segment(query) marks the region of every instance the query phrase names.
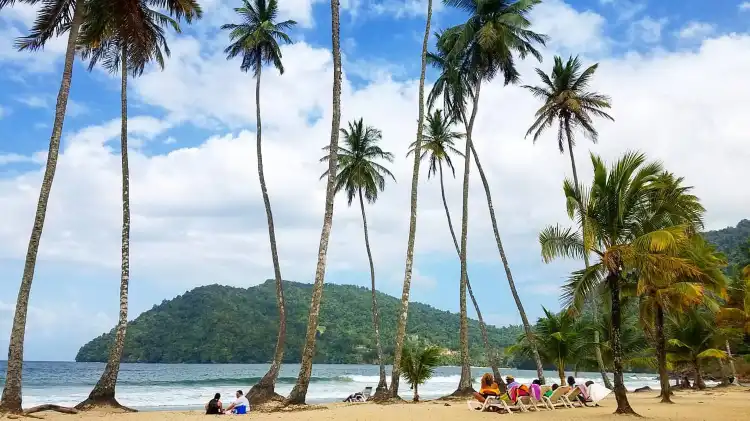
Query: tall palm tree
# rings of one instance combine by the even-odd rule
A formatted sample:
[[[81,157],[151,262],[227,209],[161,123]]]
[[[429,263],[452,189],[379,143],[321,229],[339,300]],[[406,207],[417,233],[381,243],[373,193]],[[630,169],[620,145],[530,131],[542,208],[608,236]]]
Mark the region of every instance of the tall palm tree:
[[[444,186],[443,163],[447,165],[455,178],[455,170],[451,158],[451,153],[463,157],[463,155],[454,145],[455,141],[461,139],[463,134],[452,131],[453,120],[443,115],[442,111],[438,109],[428,113],[423,136],[422,155],[420,160],[428,160],[429,164],[428,173],[428,179],[437,173],[439,176],[441,195],[447,219],[449,229],[457,254],[460,259],[460,250],[447,203]],[[505,385],[499,371],[496,352],[490,346],[485,322],[472,290],[468,275],[466,281],[468,292],[479,320],[480,330],[488,359],[495,378],[504,394]],[[411,143],[407,156],[414,153],[415,143]],[[433,84],[433,90],[428,97],[428,105],[432,106],[430,99],[435,89]]]
[[[392,398],[396,398],[398,393],[401,365],[401,360],[406,332],[406,328],[411,281],[413,266],[414,245],[416,234],[418,186],[422,138],[424,119],[424,87],[427,59],[427,52],[432,14],[432,0],[427,0],[427,14],[421,56],[421,67],[418,100],[418,119],[410,197],[410,219],[405,262],[405,270],[397,329],[395,340],[394,362],[393,363],[391,385],[389,393]]]
[[[523,85],[536,97],[542,99],[544,103],[535,114],[536,120],[529,129],[526,135],[534,134],[534,143],[542,133],[553,125],[554,121],[558,119],[558,149],[564,154],[564,140],[567,140],[568,149],[572,167],[575,188],[579,188],[579,183],[573,150],[575,144],[574,130],[580,128],[586,136],[596,143],[598,139],[598,133],[593,124],[593,115],[614,121],[614,119],[603,110],[611,108],[611,101],[609,97],[595,92],[588,92],[589,85],[598,67],[597,63],[581,71],[582,65],[578,57],[570,57],[564,65],[560,56],[555,56],[552,73],[548,75],[537,67],[536,72],[544,85],[540,86]],[[595,352],[600,372],[605,385],[611,389],[611,382],[604,369],[600,346],[596,345]],[[584,263],[587,268],[589,264],[589,255],[584,253]],[[599,343],[599,331],[594,331],[594,342]],[[600,316],[594,311],[594,322]],[[597,304],[593,303],[592,308],[597,309]]]
[[[119,315],[114,343],[110,350],[109,357],[103,373],[86,400],[77,405],[80,410],[98,406],[122,406],[115,400],[115,391],[125,339],[127,324],[130,257],[129,249],[130,233],[130,204],[127,123],[127,82],[129,74],[135,77],[140,76],[148,64],[155,62],[162,70],[164,66],[164,56],[170,54],[163,26],[171,26],[177,33],[181,32],[177,20],[184,19],[189,23],[202,16],[202,10],[195,0],[180,1],[144,0],[133,2],[122,2],[114,0],[97,0],[87,3],[87,15],[81,27],[80,47],[84,59],[90,58],[89,71],[99,63],[112,72],[121,71],[121,146],[122,202],[121,268]],[[156,7],[165,9],[167,14],[156,11]]]
[[[231,43],[225,50],[228,59],[242,56],[241,70],[246,72],[252,70],[256,80],[255,98],[256,102],[256,149],[258,176],[266,213],[272,261],[276,286],[276,294],[279,317],[279,328],[273,360],[269,369],[260,381],[251,388],[247,395],[252,404],[264,403],[270,399],[283,399],[275,391],[275,385],[280,369],[284,353],[286,326],[286,317],[281,270],[279,262],[272,210],[265,179],[262,154],[262,130],[260,100],[261,71],[264,65],[271,65],[283,75],[284,70],[279,42],[289,44],[293,42],[285,32],[296,26],[296,22],[292,20],[277,22],[278,14],[278,0],[243,0],[243,7],[235,8],[235,12],[241,17],[242,24],[224,24],[221,30],[229,30]]]
[[[55,112],[45,168],[40,189],[34,220],[28,245],[14,315],[9,342],[5,383],[0,401],[0,412],[20,413],[22,409],[22,381],[24,340],[29,299],[37,256],[45,221],[47,207],[56,170],[61,138],[73,72],[73,65],[79,29],[84,16],[83,7],[79,7],[76,1],[48,0],[42,2],[36,20],[28,36],[18,40],[16,46],[21,50],[37,51],[43,48],[50,39],[67,31],[68,37],[60,86],[56,102]],[[0,0],[0,10],[7,6],[13,6],[16,0]],[[22,2],[28,4],[38,4],[40,0],[27,0]]]
[[[565,368],[576,360],[586,344],[581,336],[580,326],[576,325],[576,319],[572,313],[565,311],[558,314],[553,313],[543,307],[544,315],[538,319],[534,329],[534,336],[537,347],[544,361],[555,365],[561,384],[566,384]],[[528,357],[532,355],[532,348],[527,336],[523,334],[518,339],[517,343],[509,348],[507,352]]]
[[[473,100],[472,117],[467,120],[463,112],[463,121],[466,126],[467,156],[465,165],[470,165],[468,155],[472,154],[484,187],[494,234],[500,257],[504,267],[509,286],[523,323],[525,332],[532,344],[532,349],[537,368],[538,378],[544,383],[543,365],[533,342],[531,327],[514,283],[511,270],[500,237],[488,182],[472,140],[473,121],[477,111],[482,79],[489,82],[499,73],[503,74],[505,84],[517,83],[520,77],[515,65],[515,55],[522,59],[529,54],[541,61],[541,54],[535,49],[535,44],[544,45],[546,41],[546,36],[530,31],[531,23],[528,19],[529,12],[542,0],[520,0],[513,2],[506,0],[443,0],[446,4],[466,11],[470,15],[466,22],[449,28],[438,41],[438,47],[450,57],[462,57],[464,62],[462,67],[468,69],[473,78],[477,81],[473,91],[469,93]]]
[[[332,38],[333,72],[332,103],[332,123],[329,150],[328,174],[326,184],[325,208],[312,295],[304,346],[297,380],[285,403],[290,404],[304,404],[311,375],[315,344],[326,265],[327,251],[332,223],[336,181],[336,170],[341,111],[341,80],[342,74],[340,40],[340,0],[331,0]]]
[[[608,169],[600,158],[592,154],[591,158],[594,169],[594,178],[591,187],[587,189],[564,188],[569,211],[571,203],[589,203],[585,209],[586,235],[586,245],[577,230],[555,226],[546,227],[539,235],[543,259],[548,262],[557,257],[582,258],[584,253],[591,251],[599,260],[588,268],[573,273],[569,282],[564,286],[562,299],[566,305],[579,309],[590,294],[599,288],[606,288],[611,300],[611,342],[614,370],[614,390],[618,406],[616,412],[622,414],[635,414],[628,401],[624,384],[621,336],[622,322],[621,294],[624,280],[631,273],[643,274],[668,273],[680,277],[698,277],[702,271],[692,262],[674,258],[674,253],[686,244],[691,232],[689,225],[677,225],[664,228],[654,228],[653,220],[679,219],[690,210],[660,206],[659,195],[655,194],[662,169],[661,164],[656,162],[647,163],[644,154],[628,152]],[[577,196],[577,190],[588,197],[587,201]]]
[[[382,138],[381,131],[371,126],[364,126],[362,118],[349,123],[349,129],[340,129],[346,147],[338,146],[335,191],[346,191],[349,207],[358,195],[362,215],[365,245],[370,267],[372,299],[372,317],[379,368],[379,382],[374,396],[376,400],[387,398],[387,387],[385,366],[380,338],[380,322],[376,296],[375,279],[375,272],[370,245],[363,197],[371,204],[377,202],[378,194],[384,190],[387,176],[395,181],[393,174],[385,167],[374,161],[382,159],[388,162],[393,162],[393,154],[382,150],[377,144]],[[330,160],[330,151],[325,147],[329,153],[320,160],[324,162]],[[321,175],[321,179],[329,175],[327,170]]]

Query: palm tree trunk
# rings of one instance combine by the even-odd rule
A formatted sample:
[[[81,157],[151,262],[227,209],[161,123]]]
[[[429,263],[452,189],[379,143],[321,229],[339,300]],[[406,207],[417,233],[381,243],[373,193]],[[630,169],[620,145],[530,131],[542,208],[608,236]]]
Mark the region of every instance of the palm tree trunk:
[[[29,298],[34,275],[36,260],[45,221],[47,206],[56,170],[61,138],[72,77],[76,43],[83,16],[83,11],[76,2],[72,23],[69,32],[60,87],[57,98],[54,121],[48,149],[48,154],[37,205],[34,222],[27,249],[21,283],[19,289],[11,332],[9,340],[6,378],[0,402],[0,412],[13,413],[22,413],[22,378],[24,341]]]
[[[491,367],[495,381],[498,384],[501,394],[506,392],[506,385],[501,376],[498,366],[496,355],[489,343],[487,331],[480,309],[473,293],[468,273],[466,279],[466,284],[468,292],[478,317],[482,338],[487,354],[489,363]],[[442,162],[438,160],[441,194],[450,232],[457,254],[460,260],[460,249],[453,226],[452,220],[448,206],[444,188],[444,182]]]
[[[698,360],[694,359],[692,363],[694,370],[694,382],[693,386],[695,389],[702,390],[706,389],[706,386],[702,376],[700,364]]]
[[[329,147],[329,163],[326,190],[324,217],[320,240],[317,264],[306,333],[305,345],[303,350],[298,377],[295,385],[285,403],[290,404],[304,404],[310,380],[318,322],[326,265],[327,251],[332,224],[335,189],[335,182],[341,111],[341,76],[342,78],[340,43],[340,0],[331,0],[332,32],[332,49],[334,69],[332,100],[332,123]]]
[[[527,338],[531,346],[537,369],[537,376],[541,383],[545,385],[545,381],[542,362],[538,352],[537,346],[531,331],[531,327],[515,286],[510,268],[504,250],[497,225],[494,209],[492,202],[490,188],[486,177],[473,144],[472,143],[471,149],[486,195],[492,225],[499,253],[502,261],[513,298],[519,311]],[[478,102],[479,89],[477,89],[475,102]]]
[[[606,373],[606,369],[604,363],[601,350],[599,330],[594,330],[594,348],[596,361],[605,386],[609,389],[612,389],[612,384]],[[568,146],[572,169],[575,186],[578,196],[581,197],[581,195],[576,166],[574,157],[572,140],[570,136],[567,136]],[[593,319],[594,324],[598,326],[599,318],[599,312],[598,301],[596,295],[592,295]],[[581,209],[581,214],[583,219],[582,232],[582,236],[585,240],[585,209]],[[590,267],[588,253],[584,253],[584,259],[585,267],[588,271],[589,265]],[[569,122],[565,124],[569,126]],[[569,129],[566,133],[570,133]]]
[[[414,386],[414,394],[413,401],[415,402],[419,402],[418,386],[420,385],[416,384]]]
[[[620,280],[619,273],[610,272],[607,277],[607,282],[609,286],[611,298],[611,336],[614,371],[614,392],[617,403],[617,408],[614,414],[636,414],[630,405],[627,396],[627,391],[624,384],[622,355],[621,332],[621,323]]]
[[[104,372],[90,393],[87,399],[76,406],[80,410],[102,405],[120,407],[122,406],[115,400],[115,390],[124,346],[127,327],[129,277],[129,249],[130,227],[129,178],[129,171],[127,133],[127,88],[128,68],[126,47],[122,47],[121,67],[121,160],[122,182],[122,222],[121,245],[121,271],[120,294],[119,317],[114,340]]]
[[[479,92],[476,92],[474,99],[471,118],[466,124],[466,141],[464,157],[464,170],[462,186],[462,209],[461,232],[459,256],[460,262],[460,289],[459,293],[460,305],[460,335],[459,335],[461,351],[461,374],[458,387],[452,396],[464,396],[474,393],[471,382],[471,368],[469,359],[468,336],[468,324],[466,304],[466,284],[468,276],[467,269],[468,212],[469,184],[469,178],[471,165],[471,156],[470,151],[472,143],[471,138],[471,134],[477,110],[477,101]]]
[[[413,171],[410,198],[410,219],[405,266],[405,272],[402,293],[400,310],[395,341],[395,345],[391,384],[389,395],[393,398],[398,397],[398,392],[400,376],[400,365],[406,332],[409,298],[413,264],[414,246],[416,233],[418,186],[422,136],[424,120],[424,86],[426,71],[426,57],[429,39],[432,13],[432,0],[428,0],[426,23],[421,55],[421,69],[419,87],[418,123],[414,153]]]
[[[730,383],[730,384],[739,383],[735,366],[730,346],[728,339],[725,343],[727,353],[730,367],[731,373],[733,379]]]
[[[281,270],[278,255],[274,224],[270,200],[265,179],[262,156],[262,133],[260,97],[261,74],[262,64],[259,56],[256,63],[258,71],[256,77],[256,149],[259,181],[266,213],[269,237],[276,289],[276,294],[279,317],[279,328],[273,360],[268,371],[259,382],[248,391],[247,397],[252,404],[260,404],[272,400],[283,400],[283,397],[275,392],[275,385],[283,359],[285,343],[286,323],[286,317]]]
[[[666,350],[666,340],[664,330],[664,311],[660,305],[656,305],[656,352],[660,381],[660,386],[661,390],[660,394],[661,398],[661,403],[673,403],[670,398],[671,392],[671,387],[669,381],[669,377],[667,369]]]
[[[369,239],[366,216],[361,187],[359,190],[359,198],[363,223],[365,244],[370,268],[372,297],[372,317],[379,368],[379,382],[376,388],[375,399],[381,399],[386,397],[387,389],[386,375],[382,348],[380,338],[380,324],[376,293],[375,280],[375,273],[373,260],[370,247]]]
[[[564,369],[564,366],[558,363],[557,367],[559,379],[560,379],[560,385],[565,385],[567,384],[566,381]]]

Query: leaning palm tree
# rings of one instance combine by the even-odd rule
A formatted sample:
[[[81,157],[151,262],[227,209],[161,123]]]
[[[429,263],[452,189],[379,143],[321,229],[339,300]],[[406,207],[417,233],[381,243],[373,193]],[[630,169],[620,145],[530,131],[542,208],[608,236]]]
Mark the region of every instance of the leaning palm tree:
[[[365,245],[370,267],[372,299],[372,321],[379,367],[379,380],[374,397],[377,401],[387,398],[387,387],[385,367],[382,347],[380,339],[380,321],[376,296],[375,279],[375,272],[370,245],[364,202],[365,197],[370,204],[377,202],[378,194],[384,190],[387,176],[395,181],[393,174],[385,167],[374,161],[383,160],[393,163],[393,154],[382,150],[377,144],[382,138],[381,131],[371,126],[365,126],[361,118],[357,121],[349,122],[349,129],[341,129],[341,134],[344,140],[345,146],[338,146],[337,159],[335,192],[346,191],[349,207],[357,196],[360,204],[363,223]],[[325,147],[329,153],[320,160],[324,162],[330,160],[330,151]],[[321,180],[329,174],[327,170],[321,176]]]
[[[467,70],[476,84],[468,93],[466,89],[454,90],[466,92],[473,101],[471,116],[467,121],[465,112],[459,112],[463,117],[463,121],[466,126],[466,167],[470,164],[468,154],[472,154],[486,194],[489,212],[498,251],[504,267],[509,286],[523,323],[525,332],[530,341],[533,341],[531,327],[514,283],[511,270],[503,247],[498,228],[489,185],[472,140],[472,128],[478,105],[481,82],[492,80],[498,73],[502,73],[505,84],[518,83],[520,76],[515,64],[515,55],[522,59],[530,55],[541,61],[541,54],[536,50],[535,45],[545,45],[546,36],[536,33],[529,29],[532,25],[527,16],[542,0],[520,0],[513,2],[506,0],[443,0],[446,4],[466,11],[470,15],[466,22],[452,27],[445,31],[438,41],[438,49],[451,58],[460,57],[463,63],[461,67]],[[535,346],[532,342],[532,349],[537,369],[538,378],[544,383],[544,375],[542,363]],[[468,174],[465,168],[465,187],[464,196],[468,196]],[[453,103],[461,104],[460,100]]]
[[[717,327],[713,322],[713,314],[698,308],[668,318],[668,334],[670,338],[667,342],[667,356],[673,365],[686,367],[694,373],[694,388],[701,390],[707,388],[703,379],[701,366],[704,361],[715,359],[722,361],[728,357],[726,352],[715,346],[723,341]]]
[[[319,245],[315,276],[304,346],[301,358],[300,369],[297,380],[285,403],[290,404],[304,404],[312,371],[312,361],[314,354],[316,337],[326,266],[327,251],[332,224],[334,199],[335,195],[337,155],[341,113],[341,80],[342,74],[340,40],[340,0],[331,0],[333,74],[332,101],[332,123],[329,150],[328,174],[326,182],[326,189],[324,215]]]
[[[416,135],[416,140],[410,196],[410,219],[405,260],[405,269],[401,300],[401,306],[398,317],[398,322],[395,340],[395,346],[391,385],[389,393],[392,398],[397,398],[400,376],[401,360],[406,332],[406,328],[410,290],[413,266],[414,248],[416,233],[418,186],[422,138],[424,119],[424,87],[427,59],[427,52],[432,14],[432,0],[427,0],[427,14],[421,56],[421,68],[418,99],[418,121]]]
[[[130,258],[129,248],[130,234],[130,204],[127,123],[127,75],[140,76],[148,64],[155,61],[159,67],[164,68],[164,56],[170,54],[163,26],[171,26],[178,34],[180,30],[177,20],[184,19],[189,23],[202,16],[202,10],[195,0],[180,1],[142,0],[134,2],[121,2],[110,0],[97,0],[87,3],[87,16],[81,27],[80,48],[84,59],[90,58],[89,71],[100,63],[113,73],[121,72],[121,152],[123,223],[122,221],[120,299],[118,324],[115,330],[115,338],[103,373],[86,400],[77,405],[80,410],[100,406],[122,407],[115,398],[115,391],[125,339],[127,323]],[[151,9],[162,8],[167,14]]]
[[[445,193],[444,184],[443,163],[446,164],[455,178],[455,170],[451,158],[451,153],[463,157],[463,155],[454,145],[455,141],[461,139],[463,134],[452,131],[453,120],[443,115],[439,109],[427,114],[427,121],[424,128],[426,132],[423,137],[422,153],[421,160],[427,160],[429,164],[428,171],[428,179],[437,173],[439,176],[441,195],[447,219],[449,229],[457,254],[460,259],[460,249],[453,225]],[[503,394],[505,385],[499,371],[496,352],[490,346],[485,322],[472,290],[469,279],[467,275],[466,283],[468,294],[471,299],[479,321],[480,329],[487,356],[495,378],[499,385]],[[414,153],[415,143],[411,143],[408,155]],[[428,105],[432,104],[430,99],[435,91],[434,84],[433,89],[428,97]]]
[[[580,309],[587,298],[600,288],[605,288],[611,297],[611,342],[614,370],[614,390],[618,406],[616,412],[622,414],[634,414],[626,395],[623,376],[621,293],[625,278],[633,274],[669,273],[678,277],[700,277],[701,270],[694,263],[673,257],[689,240],[691,232],[689,224],[677,225],[661,228],[654,228],[653,220],[677,220],[690,211],[675,207],[661,207],[660,196],[655,192],[662,169],[661,164],[656,162],[647,163],[644,154],[628,152],[608,169],[600,158],[592,154],[591,158],[594,169],[594,178],[591,187],[587,189],[564,188],[570,212],[570,203],[588,203],[585,212],[587,238],[585,244],[578,231],[554,226],[547,227],[540,234],[543,261],[548,262],[557,257],[582,258],[584,253],[591,251],[599,260],[587,268],[573,273],[569,282],[563,288],[562,300],[566,306]],[[577,196],[579,190],[588,197],[587,201]],[[572,183],[566,180],[566,187]]]
[[[593,117],[597,116],[614,121],[614,119],[603,110],[611,108],[610,98],[599,93],[586,91],[598,67],[598,63],[581,71],[582,65],[577,56],[570,57],[564,65],[560,56],[555,56],[552,73],[548,75],[538,67],[536,71],[544,85],[540,86],[523,85],[536,97],[542,99],[544,103],[535,114],[536,120],[529,129],[526,135],[534,134],[534,143],[544,131],[552,126],[557,119],[558,129],[557,139],[560,152],[564,153],[566,140],[573,172],[574,187],[578,189],[579,183],[573,150],[575,143],[574,130],[579,129],[596,144],[599,135],[593,124]],[[607,387],[611,388],[610,380],[605,371],[600,348],[596,345],[595,352],[602,379]],[[584,263],[587,268],[589,264],[589,255],[584,253]],[[594,331],[594,342],[599,343],[598,331]],[[598,314],[594,311],[594,320],[598,319]],[[592,308],[597,309],[597,304],[593,303]]]
[[[275,392],[275,385],[280,369],[284,353],[286,326],[286,317],[281,270],[279,262],[272,210],[265,179],[262,154],[262,130],[260,100],[261,71],[264,65],[271,65],[283,75],[284,69],[281,61],[282,55],[278,42],[289,44],[293,40],[285,33],[297,23],[292,20],[277,22],[278,12],[278,0],[243,0],[243,7],[235,8],[235,12],[241,16],[242,24],[224,24],[221,29],[231,31],[229,35],[232,42],[225,50],[228,59],[242,56],[241,70],[246,72],[252,70],[256,80],[255,98],[256,102],[256,154],[259,180],[266,213],[272,261],[276,286],[276,294],[279,317],[279,328],[273,360],[268,371],[258,383],[253,386],[247,394],[249,400],[255,405],[273,399],[279,400],[283,398]]]
[[[20,284],[9,342],[5,383],[0,401],[0,412],[20,413],[22,409],[22,381],[24,340],[29,299],[37,256],[45,221],[47,207],[55,174],[65,116],[72,78],[75,53],[80,25],[84,17],[83,7],[78,7],[79,3],[75,1],[49,0],[43,1],[37,13],[37,17],[29,35],[18,40],[16,46],[21,50],[37,51],[43,49],[49,40],[67,31],[68,36],[61,82],[57,97],[55,112],[45,168],[43,176]],[[7,6],[13,6],[16,0],[0,0],[0,10]],[[28,4],[39,4],[39,0],[19,1]]]

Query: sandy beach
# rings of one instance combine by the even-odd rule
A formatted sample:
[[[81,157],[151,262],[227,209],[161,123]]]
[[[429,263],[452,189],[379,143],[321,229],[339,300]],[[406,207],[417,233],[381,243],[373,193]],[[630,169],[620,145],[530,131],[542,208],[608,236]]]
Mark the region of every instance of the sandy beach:
[[[464,401],[428,401],[417,404],[408,403],[391,405],[363,404],[329,404],[314,410],[285,413],[252,413],[246,417],[255,420],[310,421],[337,420],[357,421],[374,420],[400,421],[411,420],[450,421],[459,420],[487,420],[510,416],[514,419],[530,421],[549,421],[551,416],[557,421],[594,420],[623,420],[621,416],[611,415],[616,405],[611,395],[597,408],[556,409],[553,415],[548,411],[512,414],[482,413],[469,410]],[[662,420],[696,420],[747,421],[750,417],[750,389],[737,387],[728,389],[714,389],[701,392],[687,391],[675,393],[674,405],[660,404],[655,397],[656,392],[629,394],[630,403],[639,414],[649,419]],[[94,412],[66,415],[54,413],[35,414],[51,421],[148,421],[205,420],[207,416],[199,412],[148,412],[121,414]],[[222,416],[231,419],[244,416]]]

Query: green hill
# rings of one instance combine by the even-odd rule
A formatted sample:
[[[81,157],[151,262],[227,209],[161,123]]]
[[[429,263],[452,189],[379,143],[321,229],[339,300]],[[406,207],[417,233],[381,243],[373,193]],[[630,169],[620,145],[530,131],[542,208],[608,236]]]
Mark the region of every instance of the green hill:
[[[746,259],[745,253],[750,241],[750,220],[744,219],[738,223],[736,227],[728,227],[720,230],[708,231],[703,234],[705,239],[716,246],[718,250],[724,253],[727,257],[730,267],[739,264],[744,264]]]
[[[265,363],[272,359],[277,331],[277,313],[274,282],[267,281],[260,285],[245,289],[215,285],[199,287],[171,300],[165,301],[140,315],[129,324],[122,362],[201,363]],[[371,321],[371,292],[366,288],[347,285],[326,284],[324,288],[323,302],[320,317],[321,333],[317,341],[315,363],[373,363],[376,359]],[[459,315],[418,303],[410,303],[408,333],[415,334],[445,348],[458,350]],[[288,322],[285,362],[298,362],[304,342],[312,285],[285,281],[285,294]],[[378,303],[380,308],[382,341],[386,355],[392,355],[396,324],[400,300],[378,292]],[[113,331],[92,340],[79,350],[75,361],[106,361]],[[521,331],[519,326],[501,328],[488,327],[490,341],[495,347],[502,348],[513,343]],[[478,322],[470,320],[470,342],[474,347],[471,351],[473,363],[482,364],[484,355]]]

